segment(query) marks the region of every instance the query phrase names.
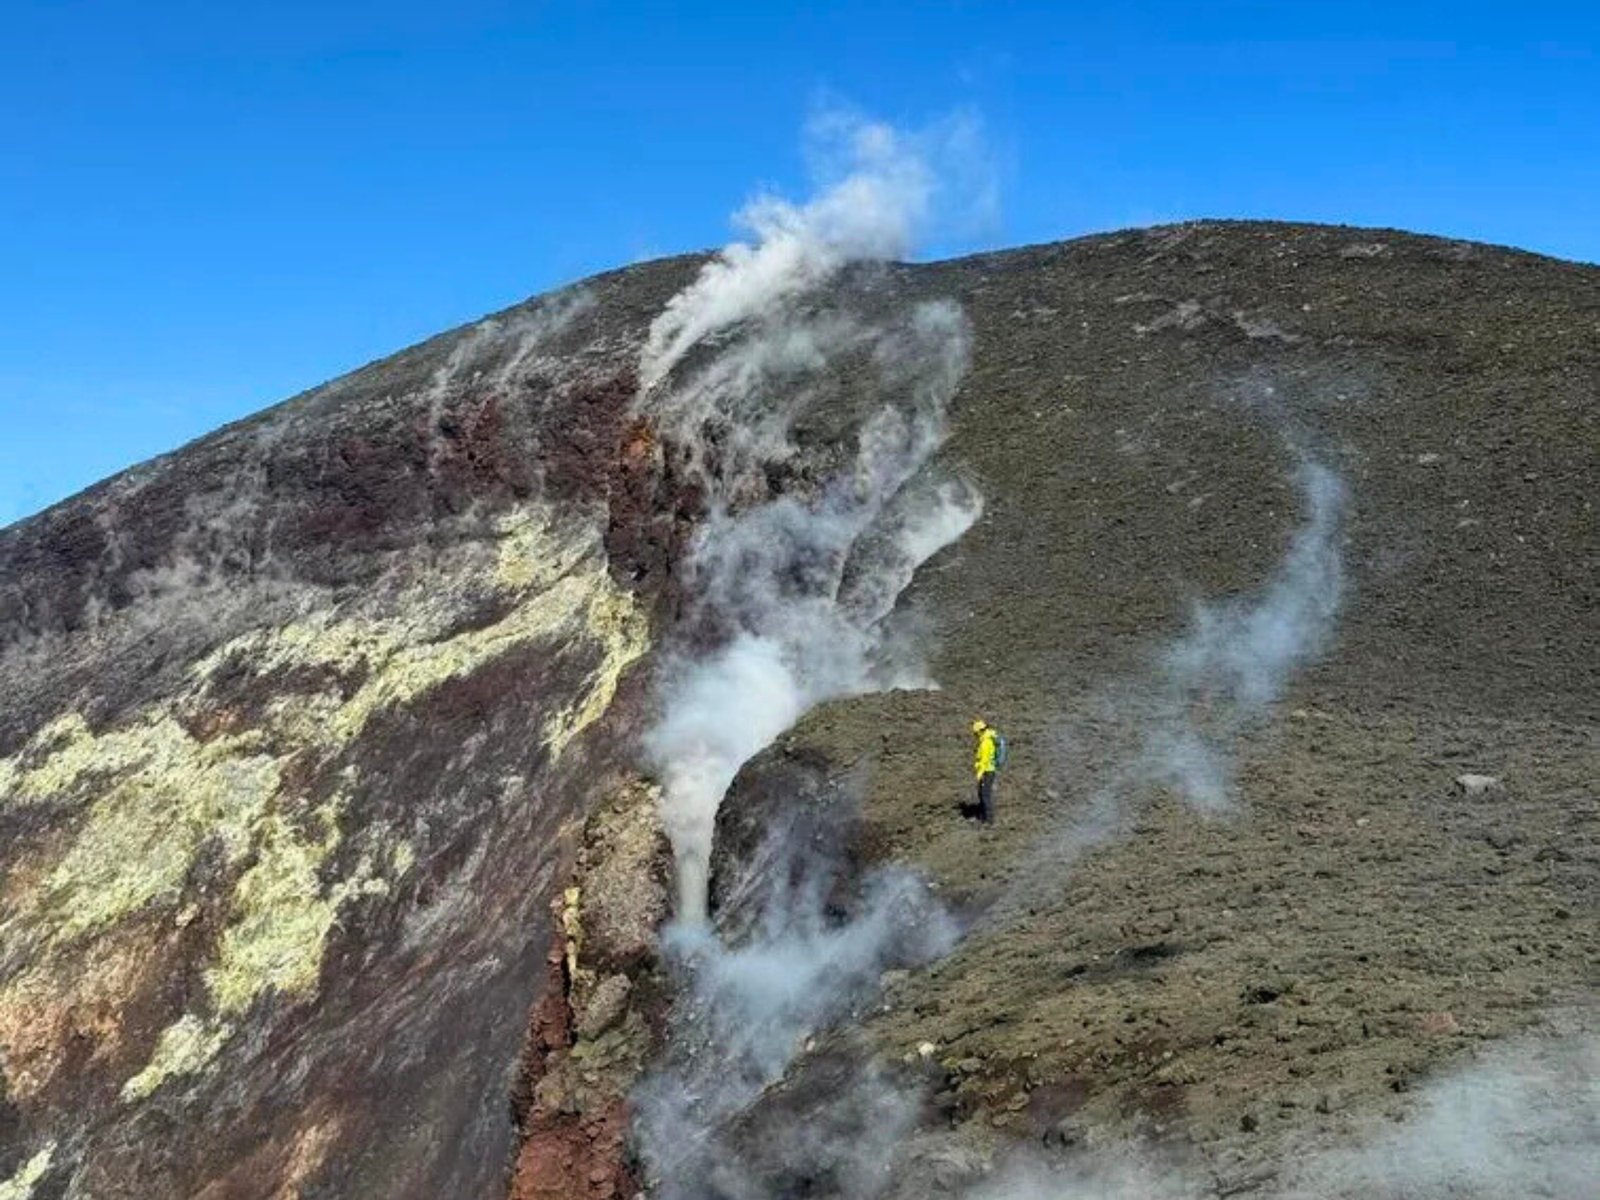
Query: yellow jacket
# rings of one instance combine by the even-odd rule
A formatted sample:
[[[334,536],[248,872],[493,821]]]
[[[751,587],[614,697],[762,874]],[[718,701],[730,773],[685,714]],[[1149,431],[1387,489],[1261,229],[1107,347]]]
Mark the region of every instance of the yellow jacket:
[[[975,775],[980,778],[985,774],[996,770],[996,736],[993,728],[986,728],[978,735],[974,758],[974,767]]]

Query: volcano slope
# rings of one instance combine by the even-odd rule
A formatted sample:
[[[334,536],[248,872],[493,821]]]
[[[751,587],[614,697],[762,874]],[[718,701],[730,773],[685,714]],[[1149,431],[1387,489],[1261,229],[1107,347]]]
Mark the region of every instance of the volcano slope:
[[[1368,230],[1207,221],[928,265],[852,268],[818,304],[955,300],[972,326],[972,355],[936,467],[969,478],[987,504],[981,521],[921,570],[901,606],[927,636],[936,691],[897,691],[823,705],[744,770],[723,807],[725,856],[799,793],[784,782],[800,767],[861,792],[852,854],[926,870],[971,929],[936,965],[896,977],[851,1036],[927,1089],[918,1121],[960,1180],[1000,1146],[1135,1137],[1197,1153],[1231,1193],[1265,1186],[1288,1145],[1336,1143],[1373,1115],[1404,1115],[1419,1081],[1493,1039],[1593,1013],[1600,877],[1600,546],[1595,525],[1600,270],[1488,247]],[[375,364],[0,532],[0,1195],[21,1196],[502,1196],[524,1132],[543,1160],[520,1172],[522,1194],[611,1195],[628,1176],[528,1124],[548,1102],[586,1121],[585,1100],[554,1101],[523,1033],[583,1043],[558,1010],[576,975],[573,932],[551,924],[576,862],[629,846],[627,871],[656,870],[613,803],[633,789],[651,665],[682,612],[680,560],[703,507],[673,445],[632,409],[646,329],[699,263],[674,259],[603,276]],[[1319,652],[1246,720],[1221,719],[1232,784],[1199,813],[1160,778],[1132,772],[1164,650],[1193,626],[1195,604],[1256,595],[1306,517],[1293,468],[1304,453],[1343,481],[1341,604]],[[1002,726],[1014,746],[992,830],[965,824],[967,725],[977,712]],[[805,460],[827,464],[853,437],[873,398],[848,380],[794,430]],[[837,1058],[824,1035],[769,1098],[774,1121],[816,1120]],[[772,1193],[826,1194],[824,1183],[774,1163]],[[634,1008],[650,1007],[648,950],[633,938]],[[804,469],[770,473],[771,492],[806,486]],[[1454,781],[1469,772],[1501,781],[1470,795]]]
[[[976,923],[960,949],[932,969],[888,984],[885,1010],[866,1019],[867,1043],[893,1061],[916,1062],[932,1098],[927,1124],[963,1130],[966,1148],[931,1152],[948,1168],[1007,1143],[1079,1144],[1112,1138],[1204,1148],[1202,1167],[1223,1195],[1269,1187],[1291,1155],[1413,1110],[1413,1088],[1487,1040],[1592,1014],[1600,968],[1600,730],[1600,555],[1594,515],[1600,472],[1600,272],[1489,248],[1371,231],[1210,224],[1117,235],[935,267],[977,326],[976,353],[946,453],[972,471],[989,504],[980,523],[920,574],[904,601],[933,625],[935,692],[898,692],[822,707],[749,771],[723,809],[727,831],[760,824],[791,762],[829,761],[867,780],[857,840],[873,855],[923,864]],[[1328,639],[1256,720],[1226,721],[1233,782],[1223,803],[1182,804],[1145,734],[1175,648],[1193,643],[1195,604],[1251,604],[1269,584],[1308,514],[1292,476],[1307,451],[1343,478],[1342,598]],[[957,819],[971,788],[968,723],[980,713],[1007,732],[1013,751],[992,830]],[[839,1087],[822,1052],[816,1066],[825,1105]],[[807,1103],[804,1065],[778,1106]],[[1593,1105],[1593,1055],[1572,1094]],[[1468,795],[1458,777],[1491,774],[1499,785]],[[1199,709],[1227,689],[1193,679]],[[913,1174],[906,1195],[940,1191]]]

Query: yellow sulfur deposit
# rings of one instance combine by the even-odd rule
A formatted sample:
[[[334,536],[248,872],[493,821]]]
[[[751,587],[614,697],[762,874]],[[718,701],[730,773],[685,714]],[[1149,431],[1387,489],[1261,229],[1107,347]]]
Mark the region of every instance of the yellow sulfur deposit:
[[[186,1014],[163,1032],[150,1061],[141,1071],[126,1081],[121,1090],[122,1098],[126,1101],[141,1099],[151,1093],[167,1078],[200,1070],[215,1056],[232,1031],[232,1026]]]
[[[0,1200],[29,1200],[37,1184],[49,1170],[53,1161],[56,1144],[53,1140],[23,1164],[11,1178],[0,1183]]]
[[[648,620],[630,595],[613,584],[593,521],[558,521],[542,506],[528,505],[498,522],[491,561],[466,549],[408,585],[391,608],[378,615],[318,612],[286,626],[252,631],[227,642],[194,666],[188,689],[99,734],[76,712],[52,719],[18,754],[0,761],[0,809],[49,801],[83,810],[75,831],[0,919],[0,948],[22,948],[32,965],[0,988],[0,1017],[32,992],[49,957],[70,951],[91,965],[98,934],[155,905],[183,912],[185,883],[206,846],[225,867],[237,867],[214,959],[205,972],[208,1005],[185,1014],[163,1032],[149,1064],[124,1083],[124,1099],[140,1099],[170,1077],[200,1070],[220,1051],[238,1020],[263,993],[308,999],[317,988],[326,938],[346,900],[359,894],[383,894],[410,866],[415,853],[406,841],[367,829],[362,854],[343,878],[328,880],[323,872],[345,836],[343,798],[334,797],[312,813],[283,787],[283,765],[296,755],[327,760],[360,738],[376,715],[415,703],[439,686],[531,644],[548,645],[553,656],[582,655],[594,663],[584,680],[530,732],[554,758],[608,709],[624,671],[648,649]],[[264,702],[241,731],[217,698],[243,672],[266,682]],[[452,633],[455,594],[488,586],[495,592],[498,620]],[[271,680],[281,673],[328,681],[311,691],[272,696]],[[13,1068],[0,1048],[0,1064],[10,1082]]]
[[[92,806],[81,833],[41,888],[36,919],[45,921],[52,941],[68,941],[132,913],[153,900],[173,901],[203,841],[215,838],[229,862],[237,861],[252,843],[252,829],[279,787],[277,760],[249,752],[234,738],[198,745],[166,716],[138,730],[109,738],[114,755],[123,752],[122,743],[138,735],[146,752],[133,770],[118,777],[102,760],[85,767],[107,781],[110,787]]]
[[[319,894],[318,869],[338,841],[335,809],[330,806],[319,813],[325,831],[321,840],[305,840],[296,836],[285,820],[275,816],[265,821],[257,860],[240,878],[233,895],[234,922],[225,930],[215,966],[207,973],[208,987],[217,1009],[226,1016],[243,1012],[260,992],[270,987],[285,995],[301,995],[315,990],[323,942],[340,905],[348,896],[364,891],[386,891],[388,883],[371,875],[371,861],[363,861],[351,877],[338,881],[325,895]]]

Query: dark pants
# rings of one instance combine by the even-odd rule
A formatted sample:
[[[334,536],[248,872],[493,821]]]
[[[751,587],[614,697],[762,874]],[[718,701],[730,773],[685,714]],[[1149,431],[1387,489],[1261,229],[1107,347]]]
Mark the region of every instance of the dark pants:
[[[995,771],[988,771],[978,777],[977,785],[978,805],[978,819],[984,823],[991,823],[993,819],[993,797],[995,778]]]

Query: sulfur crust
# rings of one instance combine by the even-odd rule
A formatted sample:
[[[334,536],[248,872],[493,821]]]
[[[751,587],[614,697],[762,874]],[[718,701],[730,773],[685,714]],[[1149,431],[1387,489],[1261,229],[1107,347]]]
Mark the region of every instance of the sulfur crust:
[[[171,1077],[193,1073],[202,1069],[213,1059],[232,1032],[232,1027],[225,1023],[191,1014],[186,1014],[164,1030],[148,1064],[124,1083],[120,1093],[124,1101],[139,1100],[152,1093],[163,1082]]]
[[[57,1142],[51,1141],[29,1159],[8,1179],[0,1182],[0,1200],[29,1200],[39,1182],[49,1170],[53,1161]]]
[[[332,756],[360,738],[375,716],[413,704],[436,688],[532,643],[549,643],[556,654],[583,653],[598,659],[570,702],[544,719],[538,736],[553,759],[607,711],[623,673],[649,646],[648,620],[632,598],[612,581],[592,522],[555,522],[549,510],[532,504],[499,521],[493,565],[484,574],[503,604],[500,620],[448,636],[450,573],[440,571],[406,589],[392,616],[319,616],[233,638],[194,666],[186,693],[153,706],[123,726],[95,734],[80,713],[64,713],[42,728],[19,754],[0,760],[0,810],[40,802],[80,807],[85,815],[73,841],[0,924],[0,949],[22,948],[34,964],[0,988],[0,1013],[24,1000],[42,956],[64,953],[153,904],[176,908],[203,847],[214,846],[229,867],[249,862],[233,886],[223,931],[206,975],[206,1011],[186,1013],[163,1032],[149,1064],[124,1083],[124,1099],[142,1099],[171,1077],[201,1070],[215,1057],[244,1013],[264,993],[304,999],[316,993],[325,940],[342,904],[355,895],[382,893],[411,866],[415,852],[404,839],[378,834],[346,878],[325,881],[323,869],[341,842],[342,796],[329,801],[309,820],[287,818],[281,768],[292,754]],[[316,669],[355,686],[273,701],[249,729],[200,740],[180,716],[201,711],[223,671],[241,665],[259,678],[284,670]]]

